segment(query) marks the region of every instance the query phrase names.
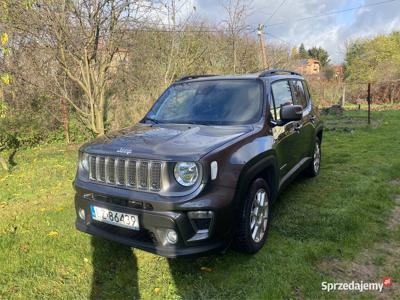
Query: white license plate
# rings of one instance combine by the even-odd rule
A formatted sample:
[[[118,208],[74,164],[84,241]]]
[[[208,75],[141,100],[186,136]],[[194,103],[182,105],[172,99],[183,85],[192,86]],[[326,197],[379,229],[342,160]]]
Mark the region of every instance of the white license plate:
[[[94,220],[114,225],[135,230],[139,230],[139,221],[137,215],[128,214],[114,211],[104,208],[91,205],[91,215]]]

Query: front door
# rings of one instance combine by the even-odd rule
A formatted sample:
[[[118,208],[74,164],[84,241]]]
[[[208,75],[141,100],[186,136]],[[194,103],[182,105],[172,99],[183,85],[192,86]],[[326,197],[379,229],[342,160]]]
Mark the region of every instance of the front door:
[[[301,143],[299,131],[299,122],[292,121],[282,126],[275,126],[272,130],[273,136],[275,143],[274,143],[277,155],[278,163],[280,171],[280,177],[281,179],[301,160],[302,156],[298,148]],[[282,106],[289,105],[293,105],[293,100],[290,82],[287,80],[279,80],[272,83],[271,84],[272,103],[274,107],[273,111],[271,111],[272,116],[274,116],[275,121],[280,121],[280,110]]]
[[[299,124],[297,128],[299,136],[301,143],[297,147],[302,159],[311,156],[310,150],[314,149],[314,132],[315,130],[313,122],[312,109],[312,104],[306,92],[306,87],[303,81],[299,80],[291,80],[291,84],[293,93],[293,103],[296,105],[301,105],[303,108],[303,113],[302,120],[297,124]]]

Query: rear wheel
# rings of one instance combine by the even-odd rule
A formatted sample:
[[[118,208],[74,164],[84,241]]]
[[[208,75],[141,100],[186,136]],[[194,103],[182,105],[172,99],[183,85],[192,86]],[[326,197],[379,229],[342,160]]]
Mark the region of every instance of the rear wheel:
[[[258,177],[251,185],[248,191],[240,216],[239,225],[234,241],[234,248],[241,252],[252,254],[260,250],[264,244],[268,234],[270,219],[270,194],[268,185],[264,179]]]
[[[313,155],[312,160],[310,163],[310,164],[306,170],[306,174],[311,177],[314,177],[318,175],[320,171],[321,159],[321,143],[318,137],[316,137],[314,147]]]

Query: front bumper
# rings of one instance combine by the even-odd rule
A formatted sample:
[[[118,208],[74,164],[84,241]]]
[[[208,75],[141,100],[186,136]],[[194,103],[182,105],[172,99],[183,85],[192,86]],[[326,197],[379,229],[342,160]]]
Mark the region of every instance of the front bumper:
[[[191,199],[187,197],[183,198],[179,197],[158,199],[151,195],[141,192],[135,192],[114,187],[108,187],[97,184],[76,180],[75,185],[76,192],[75,199],[75,204],[77,215],[76,228],[81,231],[167,257],[173,257],[220,251],[228,247],[231,240],[233,230],[232,226],[234,215],[234,189],[219,187],[216,191],[206,190]],[[127,229],[93,220],[90,213],[90,205],[93,205],[124,213],[138,215],[140,230]],[[208,232],[205,236],[203,231],[199,230],[189,216],[192,211],[212,211],[213,215],[208,226]],[[176,231],[178,236],[178,243],[171,245],[162,240],[161,234],[167,229],[172,229]],[[81,208],[85,210],[85,220],[81,219],[77,211]]]

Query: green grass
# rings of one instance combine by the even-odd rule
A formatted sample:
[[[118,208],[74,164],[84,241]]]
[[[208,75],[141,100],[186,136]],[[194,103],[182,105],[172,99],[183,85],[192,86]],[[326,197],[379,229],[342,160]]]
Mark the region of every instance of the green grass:
[[[171,299],[250,298],[276,299],[313,298],[358,298],[360,293],[328,293],[321,291],[321,281],[340,281],[343,276],[330,270],[331,260],[351,263],[379,244],[400,243],[400,230],[388,231],[386,225],[394,207],[393,194],[400,194],[400,187],[388,182],[400,177],[400,138],[399,127],[400,111],[372,112],[377,125],[371,128],[349,120],[365,116],[365,112],[353,112],[346,114],[347,125],[351,130],[328,130],[323,139],[323,162],[320,176],[313,179],[298,178],[282,194],[273,209],[273,219],[269,238],[264,248],[254,256],[241,255],[230,250],[226,254],[195,258],[183,258],[171,260],[83,234],[74,229],[73,181],[76,165],[76,147],[48,146],[18,152],[14,159],[17,163],[10,174],[0,170],[0,298],[25,299],[35,298],[98,299],[167,298]],[[396,282],[400,281],[400,262],[389,253],[379,252],[371,260],[378,270],[375,275],[379,282],[387,274]],[[376,298],[373,293],[361,297]],[[370,278],[361,274],[360,281]],[[328,117],[328,122],[335,122],[334,117]],[[49,237],[50,231],[58,234]],[[328,265],[321,269],[323,261]]]

